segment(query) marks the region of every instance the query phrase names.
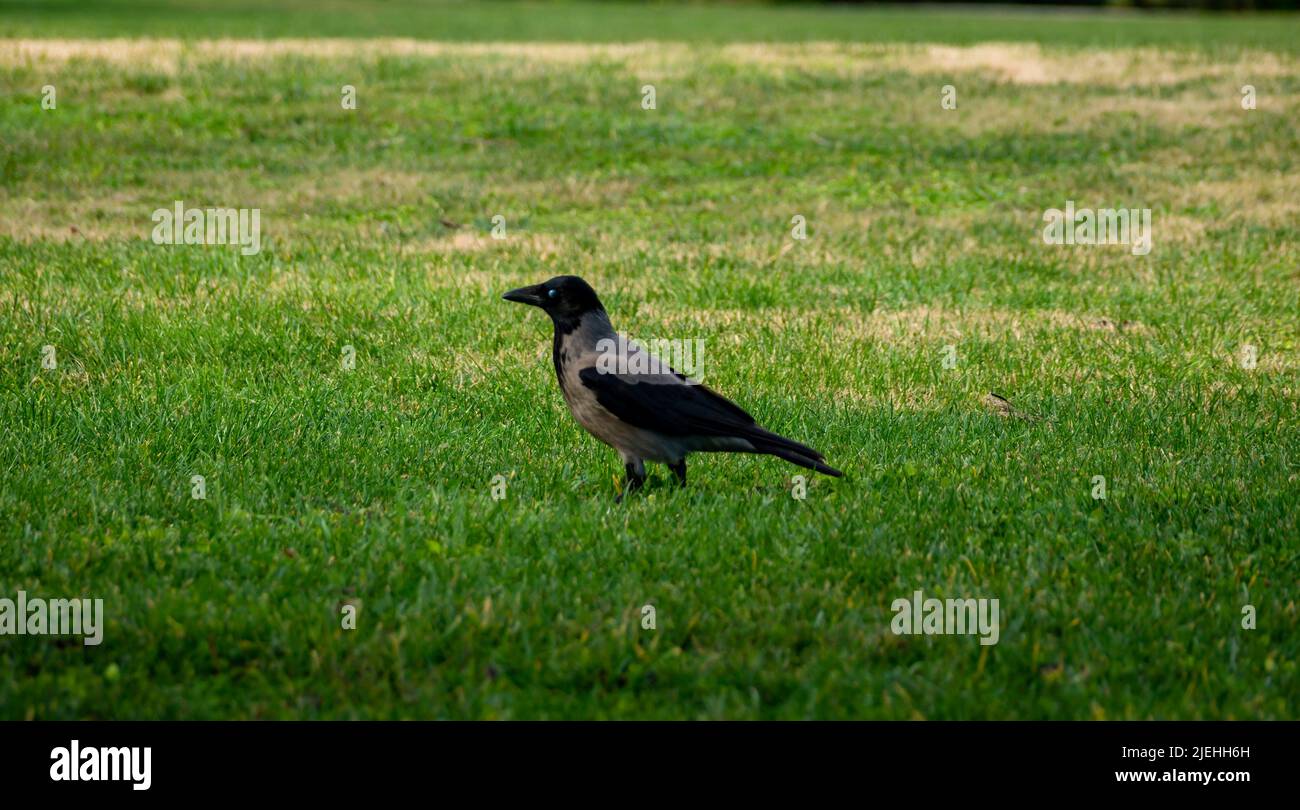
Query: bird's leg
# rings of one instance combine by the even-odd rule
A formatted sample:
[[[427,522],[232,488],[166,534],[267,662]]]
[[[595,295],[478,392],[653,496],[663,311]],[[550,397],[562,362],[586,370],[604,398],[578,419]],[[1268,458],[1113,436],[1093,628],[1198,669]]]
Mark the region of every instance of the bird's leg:
[[[686,484],[686,463],[685,456],[675,464],[669,464],[668,467],[677,479],[679,486],[684,487]]]
[[[632,493],[641,488],[644,483],[646,478],[644,464],[641,459],[634,458],[625,460],[626,481],[623,493],[616,498],[616,502],[621,502],[624,496]]]

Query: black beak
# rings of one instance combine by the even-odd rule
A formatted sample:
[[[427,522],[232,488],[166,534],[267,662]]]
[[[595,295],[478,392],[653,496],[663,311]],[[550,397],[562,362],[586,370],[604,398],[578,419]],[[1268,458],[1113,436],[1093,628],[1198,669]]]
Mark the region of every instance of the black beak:
[[[543,291],[543,285],[540,284],[511,290],[503,295],[504,300],[526,304],[534,306],[542,306],[544,302]]]

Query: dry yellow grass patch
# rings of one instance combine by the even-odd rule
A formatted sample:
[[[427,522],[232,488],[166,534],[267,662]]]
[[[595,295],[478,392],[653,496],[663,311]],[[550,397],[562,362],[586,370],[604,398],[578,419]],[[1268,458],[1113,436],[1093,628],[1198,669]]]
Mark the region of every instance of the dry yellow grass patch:
[[[146,193],[142,189],[131,192],[131,201],[147,208],[145,216],[155,208],[171,206],[179,196],[188,207],[242,207],[263,209],[265,217],[287,212],[295,218],[327,203],[371,205],[375,202],[396,206],[422,202],[437,179],[433,174],[376,168],[362,169],[338,169],[300,174],[279,179],[274,186],[267,186],[256,171],[228,170],[160,171],[149,181],[150,188],[162,190]]]
[[[624,178],[586,177],[574,175],[560,177],[537,181],[523,181],[512,178],[502,178],[503,184],[508,186],[512,195],[522,199],[534,199],[552,204],[561,204],[577,207],[621,206],[627,196],[637,189],[641,182]]]
[[[1208,229],[1241,223],[1270,227],[1285,227],[1300,219],[1300,197],[1295,190],[1300,187],[1300,171],[1244,170],[1231,179],[1196,179],[1204,173],[1196,171],[1196,159],[1181,149],[1171,149],[1152,155],[1148,161],[1123,166],[1123,172],[1137,189],[1132,195],[1132,205],[1157,209],[1153,216],[1154,243],[1157,250],[1162,243],[1187,243],[1201,240]],[[1171,213],[1190,209],[1201,209],[1212,206],[1221,212],[1218,216]]]
[[[739,44],[722,47],[718,58],[776,72],[813,69],[838,75],[856,76],[895,70],[919,75],[952,76],[975,73],[1010,83],[1028,85],[1071,84],[1120,87],[1169,85],[1200,78],[1220,78],[1244,83],[1294,75],[1300,64],[1294,57],[1263,51],[1243,53],[1231,60],[1192,52],[1177,52],[1151,48],[1093,49],[1045,48],[1033,43],[993,43],[964,46],[929,44],[886,45],[830,43],[781,44]]]
[[[419,172],[408,172],[388,169],[373,168],[369,169],[345,169],[302,175],[291,186],[292,190],[287,192],[286,199],[297,202],[312,203],[322,200],[334,201],[356,199],[388,198],[397,203],[406,202],[419,198],[431,186],[434,179],[433,175]]]
[[[1072,101],[1068,120],[1072,126],[1087,126],[1102,122],[1106,116],[1130,114],[1164,128],[1180,129],[1190,127],[1210,129],[1244,123],[1256,112],[1243,110],[1240,105],[1239,85],[1224,81],[1215,95],[1205,96],[1203,90],[1183,93],[1173,98],[1114,96],[1083,99]],[[1269,110],[1300,110],[1300,95],[1270,95],[1266,98]]]
[[[1073,313],[1060,310],[946,309],[940,306],[920,305],[904,309],[865,311],[844,306],[819,310],[815,315],[817,322],[827,324],[835,339],[851,342],[870,342],[897,345],[944,340],[1021,338],[1046,331],[1080,330],[1106,332],[1122,335],[1151,335],[1150,328],[1141,323],[1113,319],[1098,313]],[[749,333],[806,326],[810,319],[806,311],[782,308],[757,310],[725,308],[688,311],[642,303],[638,310],[638,319],[659,323],[671,331],[706,326],[712,329],[732,329]]]
[[[1176,84],[1190,79],[1211,78],[1254,83],[1296,74],[1298,61],[1292,56],[1263,51],[1242,53],[1230,61],[1193,52],[1172,52],[1153,48],[1099,49],[1046,49],[1032,43],[984,43],[968,46],[927,44],[769,43],[733,44],[722,46],[651,42],[624,44],[557,43],[455,43],[396,38],[354,39],[223,39],[188,41],[176,39],[46,39],[0,38],[0,65],[8,67],[90,60],[175,74],[187,62],[235,61],[244,62],[292,57],[329,59],[399,57],[454,57],[565,67],[593,62],[620,62],[647,78],[681,74],[702,60],[732,64],[769,72],[812,70],[846,76],[872,75],[894,70],[921,75],[954,76],[976,73],[1011,83],[1028,85],[1081,84],[1121,87]]]
[[[504,239],[493,238],[489,233],[460,229],[441,237],[417,240],[404,245],[404,250],[408,252],[447,255],[496,251],[510,254],[525,253],[534,254],[544,260],[555,258],[565,252],[566,247],[560,238],[549,234],[529,233],[508,234]],[[502,284],[500,275],[480,271],[468,273],[457,272],[454,277],[445,279],[446,283],[453,283],[457,286],[474,285],[484,290],[494,289]]]
[[[1154,50],[1090,51],[1075,53],[1045,53],[1038,44],[989,43],[965,47],[938,45],[927,46],[919,57],[909,60],[910,71],[921,73],[956,74],[970,72],[982,73],[1010,83],[1029,85],[1085,82],[1091,84],[1122,85],[1134,84],[1136,77],[1166,72],[1171,69],[1168,56],[1163,52]]]
[[[1080,84],[1117,87],[1171,85],[1194,79],[1217,78],[1254,81],[1292,75],[1296,72],[1298,61],[1291,57],[1263,51],[1243,54],[1231,61],[1190,52],[1180,52],[1149,48],[1068,50],[1064,49],[1045,50],[1037,44],[1015,43],[989,43],[965,47],[926,45],[923,57],[910,62],[909,71],[917,73],[984,73],[1015,84]]]
[[[182,44],[180,40],[167,39],[16,39],[0,39],[0,67],[15,67],[60,65],[79,60],[96,61],[122,67],[144,68],[155,72],[174,73],[178,70]]]
[[[259,186],[254,173],[225,171],[161,172],[147,186],[118,190],[103,196],[85,196],[72,200],[7,196],[0,190],[0,234],[22,240],[44,239],[57,240],[80,239],[149,238],[154,224],[150,218],[155,208],[171,208],[178,198],[189,208],[227,207],[261,209],[263,233],[286,238],[311,229],[310,213],[326,204],[399,206],[424,202],[434,181],[433,175],[380,169],[330,171],[301,175],[270,188]],[[436,208],[431,208],[431,216],[437,216]]]
[[[959,111],[944,110],[937,104],[914,105],[895,110],[906,122],[941,129],[949,128],[968,135],[1013,131],[1036,132],[1067,132],[1107,126],[1116,118],[1129,116],[1163,129],[1180,130],[1189,128],[1216,129],[1244,124],[1253,113],[1240,109],[1238,88],[1225,81],[1208,96],[1204,88],[1185,91],[1172,98],[1156,98],[1146,95],[1080,95],[1047,99],[1030,98],[1012,99],[994,96],[980,99],[978,103],[959,103]],[[1300,112],[1300,95],[1269,95],[1268,110]]]
[[[1210,202],[1216,203],[1224,212],[1225,217],[1222,223],[1216,220],[1213,224],[1223,224],[1239,221],[1268,226],[1280,226],[1293,225],[1300,216],[1300,172],[1280,173],[1251,172],[1229,180],[1201,180],[1183,184],[1172,184],[1165,192],[1175,207],[1198,207]]]
[[[1266,350],[1259,354],[1253,371],[1257,373],[1272,374],[1289,372],[1293,373],[1300,369],[1300,355],[1294,352]],[[1220,357],[1230,368],[1241,369],[1241,354],[1229,351]]]
[[[1021,311],[995,308],[958,310],[923,305],[901,310],[879,310],[869,313],[844,308],[835,314],[836,332],[845,338],[895,344],[937,340],[1023,338],[1029,335],[1046,331],[1079,330],[1096,330],[1130,334],[1148,334],[1150,330],[1142,324],[1127,322],[1116,322],[1102,315],[1072,313],[1059,310],[1029,310]]]
[[[153,225],[148,215],[156,206],[151,206],[146,210],[140,198],[142,191],[115,191],[104,197],[84,198],[72,206],[61,200],[40,200],[23,197],[9,197],[0,191],[0,235],[23,242],[44,241],[63,242],[84,240],[99,241],[134,237],[147,238]],[[139,216],[126,214],[132,210],[138,210]]]
[[[464,57],[567,66],[597,61],[634,62],[652,69],[671,63],[688,64],[684,46],[649,43],[623,44],[528,43],[455,43],[396,38],[346,39],[342,38],[298,39],[220,39],[191,41],[169,38],[61,39],[0,38],[0,66],[57,65],[80,60],[99,61],[121,67],[143,68],[166,74],[177,74],[184,63],[223,62],[250,62],[288,58],[343,59],[370,60],[387,57]]]

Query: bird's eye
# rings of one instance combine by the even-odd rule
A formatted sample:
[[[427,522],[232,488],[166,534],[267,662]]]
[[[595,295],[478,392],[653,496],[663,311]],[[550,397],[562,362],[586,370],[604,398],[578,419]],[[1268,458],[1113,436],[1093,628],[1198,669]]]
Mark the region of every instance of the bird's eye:
[[[558,290],[553,288],[547,291],[548,297],[552,299],[556,298],[558,294]]]

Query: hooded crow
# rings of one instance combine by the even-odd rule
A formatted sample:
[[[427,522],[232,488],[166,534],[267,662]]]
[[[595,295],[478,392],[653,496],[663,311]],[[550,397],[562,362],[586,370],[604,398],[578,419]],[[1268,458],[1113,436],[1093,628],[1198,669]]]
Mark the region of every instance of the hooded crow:
[[[666,464],[682,486],[686,482],[686,456],[692,452],[737,452],[774,455],[799,466],[831,476],[841,477],[841,472],[824,464],[824,456],[810,447],[762,429],[741,407],[646,354],[644,347],[617,334],[594,290],[581,277],[560,275],[543,283],[508,291],[502,298],[542,308],[553,319],[553,362],[562,394],[574,418],[584,429],[619,452],[627,474],[626,492],[636,491],[645,481],[645,460]]]

